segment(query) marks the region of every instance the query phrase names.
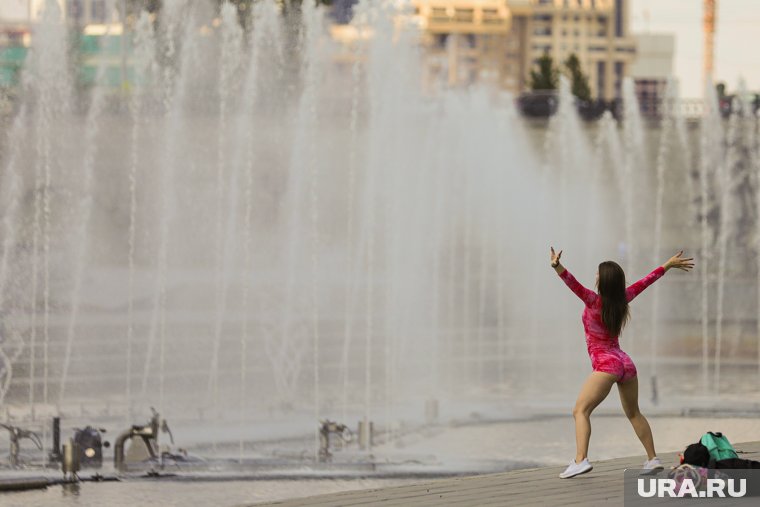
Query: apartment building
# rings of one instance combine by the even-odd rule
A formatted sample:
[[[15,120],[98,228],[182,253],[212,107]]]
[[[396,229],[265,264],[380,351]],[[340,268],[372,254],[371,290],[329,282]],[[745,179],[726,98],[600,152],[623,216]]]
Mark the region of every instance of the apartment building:
[[[528,86],[529,70],[543,54],[549,54],[558,64],[565,61],[572,52],[577,55],[586,74],[594,97],[608,100],[620,96],[623,78],[629,74],[630,67],[636,58],[636,42],[630,31],[630,0],[507,0],[512,15],[513,23],[512,37],[518,38],[517,46],[524,49],[520,57],[529,69],[520,75],[519,89],[525,90]]]
[[[622,83],[636,57],[636,41],[630,33],[630,0],[412,0],[416,17],[423,34],[423,41],[428,51],[426,66],[431,81],[443,79],[449,86],[466,84],[476,81],[489,81],[515,92],[525,91],[529,86],[530,71],[542,54],[549,54],[559,66],[573,53],[577,55],[586,74],[594,97],[608,100],[620,96]]]
[[[411,0],[414,7],[414,20],[421,30],[422,43],[426,49],[424,66],[426,83],[430,86],[444,84],[450,87],[463,86],[476,82],[489,82],[505,88],[514,88],[516,71],[513,67],[507,50],[510,42],[509,32],[511,21],[510,13],[505,0]]]

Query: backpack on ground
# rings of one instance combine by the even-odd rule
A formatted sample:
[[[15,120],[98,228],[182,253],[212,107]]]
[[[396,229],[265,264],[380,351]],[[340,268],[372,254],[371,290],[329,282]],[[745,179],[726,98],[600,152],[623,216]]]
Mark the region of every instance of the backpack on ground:
[[[700,440],[700,443],[706,447],[712,461],[720,461],[726,459],[731,459],[738,458],[736,451],[727,438],[720,432],[708,432],[703,435]]]

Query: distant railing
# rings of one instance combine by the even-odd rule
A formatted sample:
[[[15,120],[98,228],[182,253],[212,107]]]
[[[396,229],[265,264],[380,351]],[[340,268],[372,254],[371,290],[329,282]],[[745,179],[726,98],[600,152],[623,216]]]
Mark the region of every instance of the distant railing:
[[[679,99],[675,100],[658,98],[648,99],[639,98],[638,101],[641,114],[645,119],[656,120],[662,119],[669,112],[674,112],[678,115],[688,120],[702,118],[706,112],[705,102],[701,99]],[[518,107],[524,116],[536,118],[544,118],[549,117],[556,113],[559,102],[558,92],[551,90],[541,90],[521,94],[517,100]],[[605,111],[610,111],[617,120],[623,117],[623,99],[583,101],[575,99],[576,106],[581,117],[586,120],[592,121],[601,118]],[[727,117],[739,107],[734,96],[722,98],[719,102],[719,110],[722,117]],[[750,105],[753,114],[757,115],[760,110],[760,97],[756,96]]]

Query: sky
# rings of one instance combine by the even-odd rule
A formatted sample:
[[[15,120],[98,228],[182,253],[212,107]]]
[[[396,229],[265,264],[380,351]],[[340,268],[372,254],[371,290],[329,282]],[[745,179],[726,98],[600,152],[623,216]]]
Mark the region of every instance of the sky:
[[[703,41],[702,21],[703,17],[703,0],[631,0],[630,10],[632,32],[665,32],[676,34],[674,72],[680,83],[681,94],[684,98],[702,97]],[[724,81],[729,91],[735,90],[740,77],[744,78],[748,90],[760,92],[760,0],[717,0],[717,22],[715,36],[715,82]]]

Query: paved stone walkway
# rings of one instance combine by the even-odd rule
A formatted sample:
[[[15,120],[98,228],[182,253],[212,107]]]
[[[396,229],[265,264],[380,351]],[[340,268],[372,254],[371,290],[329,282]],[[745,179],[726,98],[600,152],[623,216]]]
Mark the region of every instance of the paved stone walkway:
[[[519,470],[495,474],[439,480],[412,485],[339,493],[287,500],[258,505],[299,506],[322,507],[383,505],[387,507],[455,505],[470,506],[539,506],[583,505],[588,506],[623,506],[623,470],[627,468],[640,468],[646,458],[642,455],[596,462],[591,472],[571,479],[561,479],[557,476],[565,467],[547,467]],[[744,451],[740,458],[760,460],[760,441],[733,444],[738,451]],[[676,453],[662,453],[660,457],[667,468],[676,462]]]

